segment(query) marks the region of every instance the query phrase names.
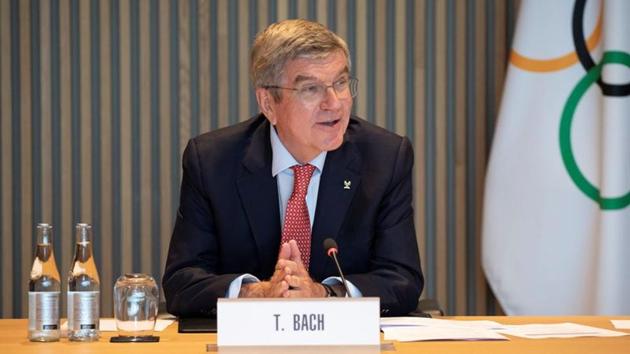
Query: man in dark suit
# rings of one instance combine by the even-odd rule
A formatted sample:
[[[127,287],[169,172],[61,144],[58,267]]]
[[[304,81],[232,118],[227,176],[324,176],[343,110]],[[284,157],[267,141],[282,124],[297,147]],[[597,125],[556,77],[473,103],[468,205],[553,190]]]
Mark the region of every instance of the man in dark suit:
[[[335,239],[341,252],[340,261],[353,296],[376,296],[381,299],[381,315],[404,315],[415,309],[423,284],[414,228],[412,202],[412,176],[413,152],[409,141],[350,114],[358,80],[351,78],[349,52],[343,40],[320,24],[303,20],[287,20],[270,26],[256,37],[251,54],[250,72],[261,114],[237,125],[203,134],[191,140],[184,153],[180,204],[171,241],[163,282],[168,311],[179,316],[216,316],[216,302],[218,297],[317,297],[346,295],[333,262],[325,254],[321,241],[330,237]]]

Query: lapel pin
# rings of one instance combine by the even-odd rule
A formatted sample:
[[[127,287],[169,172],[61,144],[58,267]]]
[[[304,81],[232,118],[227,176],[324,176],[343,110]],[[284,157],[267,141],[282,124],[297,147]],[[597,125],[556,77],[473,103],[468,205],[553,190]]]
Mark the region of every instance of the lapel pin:
[[[342,187],[346,190],[350,190],[351,188],[351,181],[347,180],[344,180],[344,187]]]

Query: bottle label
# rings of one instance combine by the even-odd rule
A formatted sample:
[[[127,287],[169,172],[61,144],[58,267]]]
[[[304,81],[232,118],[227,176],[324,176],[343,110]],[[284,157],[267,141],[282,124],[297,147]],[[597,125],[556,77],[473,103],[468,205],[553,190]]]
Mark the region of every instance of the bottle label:
[[[89,329],[99,329],[99,315],[100,291],[68,291],[67,295],[68,305],[68,331],[75,331]]]
[[[59,330],[59,306],[60,292],[29,292],[29,331],[52,330]]]

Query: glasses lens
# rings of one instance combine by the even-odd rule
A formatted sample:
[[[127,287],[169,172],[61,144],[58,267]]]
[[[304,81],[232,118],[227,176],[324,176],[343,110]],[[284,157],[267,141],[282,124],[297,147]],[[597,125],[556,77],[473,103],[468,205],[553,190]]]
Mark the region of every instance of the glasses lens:
[[[317,83],[307,84],[301,87],[296,90],[301,99],[306,102],[318,102],[324,99],[324,97],[328,88],[332,87],[338,98],[347,97],[348,93],[352,97],[356,97],[357,93],[358,79],[352,78],[345,78],[337,81],[331,85],[327,86],[321,83]]]
[[[321,84],[317,84],[313,83],[314,84],[307,84],[298,89],[297,91],[300,97],[303,101],[310,102],[317,101],[321,99],[325,90],[325,86]]]

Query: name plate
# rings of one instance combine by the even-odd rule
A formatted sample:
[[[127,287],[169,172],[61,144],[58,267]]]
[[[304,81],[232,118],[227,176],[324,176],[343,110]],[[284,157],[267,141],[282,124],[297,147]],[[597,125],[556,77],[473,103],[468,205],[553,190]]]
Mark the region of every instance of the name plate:
[[[218,299],[217,308],[217,346],[288,346],[321,345],[380,345],[380,330],[379,326],[380,306],[379,298],[375,297],[357,298],[293,299]]]

